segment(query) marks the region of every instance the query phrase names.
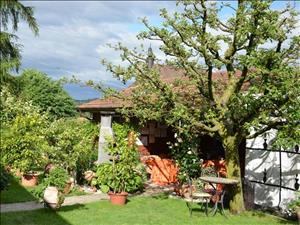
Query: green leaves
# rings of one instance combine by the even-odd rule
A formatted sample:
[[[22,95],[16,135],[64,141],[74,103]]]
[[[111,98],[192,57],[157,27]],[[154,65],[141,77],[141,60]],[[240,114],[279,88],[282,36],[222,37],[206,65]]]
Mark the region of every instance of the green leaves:
[[[65,187],[69,177],[68,174],[65,169],[58,167],[53,167],[55,168],[51,169],[48,175],[47,174],[45,179],[44,177],[43,183],[46,187],[49,186],[53,186],[57,187],[59,191],[63,191],[63,190]]]
[[[96,146],[94,141],[98,134],[98,128],[96,124],[93,124],[88,121],[83,121],[74,117],[73,119],[61,119],[53,122],[48,128],[45,138],[48,144],[48,147],[45,151],[45,155],[49,161],[61,166],[66,169],[72,171],[79,167],[82,169],[84,169],[92,164],[96,154]]]
[[[29,172],[34,169],[39,167],[43,167],[46,163],[50,161],[66,169],[73,170],[77,169],[81,172],[88,167],[92,167],[97,153],[96,148],[95,141],[99,132],[96,124],[77,118],[62,119],[54,121],[50,121],[47,115],[42,112],[38,107],[33,105],[31,101],[24,101],[24,99],[18,98],[10,93],[6,87],[1,92],[1,111],[0,115],[1,123],[1,150],[2,160],[5,164],[20,169],[24,172]]]
[[[47,125],[47,117],[39,113],[40,112],[33,107],[30,107],[31,104],[25,103],[25,109],[29,109],[26,113],[25,111],[20,112],[23,108],[19,108],[19,112],[17,111],[14,118],[11,118],[5,114],[14,108],[12,107],[6,111],[1,119],[3,119],[2,122],[4,129],[5,130],[1,130],[1,152],[3,156],[2,160],[4,161],[5,165],[11,165],[12,167],[20,169],[22,172],[26,173],[31,171],[35,168],[41,166],[45,159],[43,157],[43,152],[46,147],[46,142],[44,138],[45,133]],[[8,118],[10,120],[3,120]],[[5,103],[9,106],[8,102]]]
[[[166,59],[163,65],[158,65],[159,59],[156,60],[157,64],[151,68],[147,67],[145,50],[130,49],[120,44],[114,48],[129,65],[123,66],[106,62],[107,68],[119,79],[123,81],[134,78],[136,82],[129,96],[119,95],[127,105],[119,111],[128,117],[137,117],[142,123],[148,120],[154,120],[164,122],[176,131],[190,133],[190,137],[206,134],[213,136],[223,141],[223,147],[227,148],[224,142],[228,137],[238,137],[237,140],[253,137],[273,128],[286,130],[278,133],[279,143],[283,144],[282,139],[284,135],[286,140],[297,139],[299,127],[299,84],[299,62],[300,38],[293,33],[297,28],[297,13],[290,5],[275,11],[272,6],[272,1],[239,1],[235,4],[227,3],[214,3],[207,1],[187,1],[178,1],[178,10],[173,15],[166,9],[162,9],[160,14],[164,21],[160,26],[152,26],[146,18],[141,19],[147,29],[138,35],[139,39],[160,41],[160,48]],[[223,14],[229,11],[233,13],[224,18]],[[255,130],[255,134],[248,135],[251,130]],[[185,126],[178,127],[179,121]],[[289,139],[288,132],[292,134]]]
[[[1,74],[0,74],[2,82],[2,76],[8,75],[9,71],[13,69],[19,70],[18,69],[21,63],[21,57],[20,53],[21,49],[21,45],[17,43],[18,36],[7,32],[10,26],[12,27],[12,31],[15,32],[18,30],[18,26],[20,19],[25,21],[36,36],[38,33],[38,25],[33,15],[33,8],[31,7],[25,6],[16,0],[11,0],[9,1],[0,1],[0,24],[1,28],[0,35]]]
[[[44,192],[47,187],[52,186],[56,187],[57,188],[59,192],[63,192],[64,189],[69,178],[67,171],[64,169],[59,167],[55,167],[48,172],[50,173],[45,175],[45,176],[39,184],[34,190],[32,190],[33,195],[40,199],[43,199]],[[65,196],[60,196],[63,197]]]
[[[135,134],[133,133],[134,129],[133,127],[126,123],[122,124],[114,123],[113,126],[114,134],[114,138],[108,140],[109,142],[106,150],[110,155],[112,159],[112,163],[107,163],[99,165],[96,174],[97,178],[97,182],[100,187],[104,187],[108,186],[112,191],[116,192],[120,192],[124,191],[128,192],[132,192],[142,188],[144,180],[144,176],[145,172],[140,166],[140,162],[138,157],[138,153],[135,142],[136,138]]]
[[[32,101],[32,103],[40,108],[42,112],[47,112],[51,119],[57,119],[65,117],[71,117],[77,115],[74,101],[67,93],[63,88],[59,82],[51,80],[47,75],[43,73],[36,70],[25,70],[22,74],[18,79],[20,84],[21,89],[19,95],[26,100]]]

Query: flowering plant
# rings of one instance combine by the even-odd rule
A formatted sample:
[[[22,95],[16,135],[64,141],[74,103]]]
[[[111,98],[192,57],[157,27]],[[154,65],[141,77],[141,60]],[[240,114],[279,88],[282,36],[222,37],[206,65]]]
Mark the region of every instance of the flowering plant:
[[[198,143],[197,138],[196,138],[185,133],[178,133],[180,134],[175,133],[174,138],[175,136],[175,142],[171,144],[172,143],[168,143],[171,150],[173,156],[179,168],[178,178],[181,183],[186,183],[189,179],[193,179],[199,177],[201,173],[201,169],[202,161],[199,157],[198,152],[198,147],[197,149]]]

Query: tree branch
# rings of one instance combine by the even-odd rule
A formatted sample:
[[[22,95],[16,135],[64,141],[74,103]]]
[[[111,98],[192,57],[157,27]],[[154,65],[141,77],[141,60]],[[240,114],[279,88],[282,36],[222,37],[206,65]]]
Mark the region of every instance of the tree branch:
[[[274,122],[270,122],[269,124],[262,128],[257,131],[253,134],[246,136],[246,139],[252,139],[260,135],[273,128],[273,129],[277,129],[281,126],[287,124],[287,122],[281,121],[272,121]]]

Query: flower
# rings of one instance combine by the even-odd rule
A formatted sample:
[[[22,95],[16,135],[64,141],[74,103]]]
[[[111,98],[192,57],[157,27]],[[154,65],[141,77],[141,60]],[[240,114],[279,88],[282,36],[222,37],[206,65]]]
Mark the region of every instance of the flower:
[[[192,153],[192,151],[188,151],[187,154],[191,155]]]

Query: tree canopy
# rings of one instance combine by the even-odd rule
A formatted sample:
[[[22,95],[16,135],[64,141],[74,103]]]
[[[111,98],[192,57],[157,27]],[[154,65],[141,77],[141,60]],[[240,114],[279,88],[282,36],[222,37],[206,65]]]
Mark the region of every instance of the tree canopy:
[[[1,85],[5,83],[11,85],[13,90],[15,87],[15,78],[9,74],[12,69],[18,70],[21,64],[21,56],[20,52],[22,46],[18,42],[18,37],[15,33],[18,29],[18,25],[21,20],[25,21],[34,34],[37,35],[39,30],[37,22],[33,15],[33,8],[31,7],[25,6],[16,0],[4,0],[0,2],[0,14],[1,20],[0,24],[1,28],[0,33],[0,69],[1,67],[0,76],[0,83]]]
[[[277,11],[272,8],[272,1],[239,1],[235,4],[207,1],[200,1],[178,1],[178,11],[171,16],[166,9],[162,9],[160,14],[164,21],[161,26],[151,26],[145,17],[143,22],[147,30],[137,35],[140,39],[161,41],[160,50],[168,57],[164,63],[180,70],[183,76],[170,83],[160,81],[159,66],[148,67],[146,51],[131,50],[120,43],[113,49],[121,51],[121,59],[129,64],[128,66],[115,65],[103,59],[103,64],[120,80],[128,80],[134,78],[137,84],[130,96],[115,95],[132,103],[121,110],[125,115],[136,116],[142,120],[152,119],[165,122],[176,129],[179,134],[184,133],[196,137],[203,134],[208,134],[220,140],[224,147],[228,169],[228,176],[233,178],[240,179],[240,172],[238,152],[238,145],[246,138],[253,138],[272,128],[288,127],[299,139],[300,103],[300,87],[294,84],[299,83],[299,61],[300,38],[294,34],[297,24],[297,12],[289,5]],[[242,187],[240,183],[235,189],[230,204],[232,211],[239,212],[244,209],[243,202]],[[221,15],[224,9],[232,10],[232,16],[226,19],[222,19]]]
[[[48,112],[48,115],[53,118],[71,117],[76,115],[76,109],[74,101],[63,88],[61,83],[59,81],[55,81],[50,78],[46,74],[36,70],[25,70],[18,78],[19,87],[20,91],[18,95],[26,101],[32,101],[33,104],[39,107],[42,112]]]

